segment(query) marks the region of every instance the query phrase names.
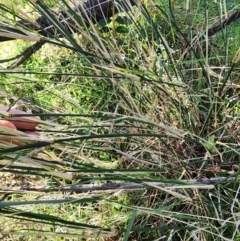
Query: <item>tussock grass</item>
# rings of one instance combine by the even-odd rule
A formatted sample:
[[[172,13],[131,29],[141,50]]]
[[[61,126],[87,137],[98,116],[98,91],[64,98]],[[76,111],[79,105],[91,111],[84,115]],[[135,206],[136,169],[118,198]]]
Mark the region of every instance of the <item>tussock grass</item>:
[[[23,104],[25,110],[41,117],[42,121],[38,128],[41,137],[26,137],[22,132],[1,128],[1,136],[12,135],[25,144],[18,146],[2,141],[0,152],[2,202],[0,202],[0,212],[7,225],[0,232],[6,240],[29,234],[34,240],[38,235],[50,237],[56,240],[92,240],[219,240],[238,240],[239,236],[239,143],[239,95],[237,38],[231,44],[227,34],[234,32],[235,27],[224,30],[212,38],[193,41],[196,33],[195,28],[202,32],[232,9],[221,8],[220,4],[194,1],[191,6],[192,12],[181,2],[176,1],[171,5],[165,1],[143,2],[134,7],[128,6],[128,10],[98,24],[86,27],[76,12],[70,13],[73,26],[79,30],[73,34],[68,32],[44,2],[37,4],[28,1],[29,6],[40,15],[44,15],[63,36],[41,37],[47,44],[24,64],[14,69],[1,68],[1,104],[19,107],[22,98],[28,97],[31,103]],[[93,190],[94,185],[139,184],[135,190],[104,190]],[[81,186],[91,184],[88,192],[71,191],[71,187]],[[8,7],[10,15],[26,18],[19,10]],[[18,38],[13,21],[10,17],[6,23],[14,29],[9,33]],[[69,3],[61,0],[61,10],[69,9]],[[36,32],[28,29],[31,33],[24,37],[35,36]],[[210,18],[207,9],[207,3],[213,14]],[[12,226],[12,220],[18,220],[16,227]],[[8,113],[1,113],[3,119]],[[119,4],[120,9],[127,6]]]

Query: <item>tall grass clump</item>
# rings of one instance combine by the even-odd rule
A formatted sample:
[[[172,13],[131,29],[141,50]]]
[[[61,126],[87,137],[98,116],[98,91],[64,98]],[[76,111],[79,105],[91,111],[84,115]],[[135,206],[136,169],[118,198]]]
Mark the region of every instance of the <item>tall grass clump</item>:
[[[35,2],[26,0],[22,6],[30,11],[26,13],[14,4],[1,3],[0,10],[6,14],[1,16],[2,29],[0,36],[16,38],[20,50],[31,42],[45,42],[44,46],[17,68],[13,61],[2,63],[0,72],[1,104],[22,109],[28,112],[27,116],[37,115],[41,117],[37,131],[42,135],[30,137],[17,130],[1,129],[0,155],[2,200],[0,206],[2,224],[0,232],[4,240],[33,240],[45,237],[55,240],[239,240],[239,166],[240,162],[239,83],[238,77],[239,59],[239,38],[235,37],[238,24],[226,26],[209,38],[206,30],[222,21],[240,6],[232,0],[232,6],[223,1],[186,1],[116,1],[113,16],[104,18],[95,23],[81,7],[73,9],[70,1],[62,1]],[[48,34],[23,24],[23,20],[33,23],[41,15],[55,30]],[[12,136],[23,144],[6,143],[6,136]],[[1,51],[1,59],[12,58],[12,52]],[[2,119],[10,119],[8,112],[1,111]],[[61,22],[58,15],[60,11],[68,21]],[[9,42],[3,44],[14,44],[16,40]]]

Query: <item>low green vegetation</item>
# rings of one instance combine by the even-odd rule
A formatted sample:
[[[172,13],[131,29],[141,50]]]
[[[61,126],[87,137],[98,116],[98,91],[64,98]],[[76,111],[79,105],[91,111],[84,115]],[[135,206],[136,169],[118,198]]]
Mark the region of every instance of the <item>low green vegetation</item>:
[[[69,14],[79,29],[73,34],[65,29],[61,30],[62,36],[43,37],[46,44],[18,67],[10,67],[17,60],[3,61],[18,55],[33,43],[30,39],[1,42],[0,51],[0,104],[17,108],[41,117],[41,122],[37,128],[39,136],[32,138],[2,127],[0,129],[1,139],[11,135],[24,144],[20,146],[0,141],[0,214],[0,236],[2,240],[199,240],[240,240],[239,225],[240,220],[239,189],[240,140],[239,61],[239,18],[207,39],[203,32],[218,24],[240,7],[238,1],[192,1],[188,7],[184,1],[139,1],[134,7],[119,2],[120,13],[87,27],[83,23],[83,18],[75,13]],[[11,4],[1,1],[0,8],[0,23],[5,22],[14,35],[19,28],[16,23],[21,18],[26,19],[25,10],[32,21],[41,15],[50,21],[56,18],[46,11],[50,9],[66,10],[72,5],[67,1],[50,1],[33,3],[27,0]],[[36,31],[24,28],[33,35],[39,37]],[[60,23],[53,20],[52,25],[57,29]],[[2,120],[10,117],[5,113],[1,113]],[[5,29],[0,32],[0,37],[5,33]]]

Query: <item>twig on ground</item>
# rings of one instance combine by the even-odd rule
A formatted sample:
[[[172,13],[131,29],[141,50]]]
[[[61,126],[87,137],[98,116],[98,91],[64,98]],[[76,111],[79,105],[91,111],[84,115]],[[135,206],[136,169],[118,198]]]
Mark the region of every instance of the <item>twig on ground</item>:
[[[163,182],[147,182],[144,184],[146,185],[132,182],[124,183],[118,183],[96,184],[88,184],[57,187],[41,186],[36,186],[6,187],[0,187],[0,192],[7,193],[31,191],[36,192],[51,192],[55,191],[72,192],[77,192],[75,193],[81,192],[92,191],[115,190],[124,189],[128,190],[139,189],[143,189],[149,187],[147,186],[153,184],[156,186],[168,188],[172,189],[183,188],[181,189],[187,188],[208,189],[215,188],[212,186],[224,183],[234,183],[237,179],[234,177],[228,177],[230,178],[222,177],[218,178],[214,178],[197,180],[186,180],[182,181],[181,180],[182,184],[175,184]],[[236,181],[240,184],[240,179]]]
[[[15,68],[19,66],[26,60],[30,58],[32,54],[33,54],[41,48],[46,42],[42,40],[42,41],[37,42],[31,46],[26,49],[23,53],[17,56],[18,57],[16,61],[7,68],[10,69]]]

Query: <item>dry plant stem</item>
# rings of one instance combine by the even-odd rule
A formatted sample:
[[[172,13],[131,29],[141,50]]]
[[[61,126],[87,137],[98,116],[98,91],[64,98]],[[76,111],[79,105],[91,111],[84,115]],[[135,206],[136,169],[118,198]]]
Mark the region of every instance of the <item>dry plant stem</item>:
[[[26,191],[41,192],[63,191],[66,192],[76,192],[76,193],[80,192],[93,191],[116,190],[124,189],[127,190],[141,189],[148,188],[148,185],[154,184],[156,186],[174,189],[180,188],[184,189],[185,188],[200,189],[213,188],[212,185],[216,185],[224,183],[233,183],[236,181],[236,177],[231,177],[227,178],[223,177],[215,178],[196,180],[184,180],[182,184],[177,185],[161,182],[146,182],[146,185],[136,183],[132,182],[126,183],[118,183],[96,184],[89,184],[77,185],[58,187],[38,186],[30,187],[32,186],[10,187],[0,187],[0,192],[5,193],[10,193]],[[236,182],[240,183],[240,179]]]
[[[238,10],[233,13],[225,20],[219,24],[215,26],[210,28],[205,32],[205,36],[206,36],[210,37],[214,35],[218,32],[223,29],[227,26],[229,25],[236,20],[240,18],[240,10]]]
[[[240,18],[240,10],[238,10],[233,13],[226,19],[222,22],[221,23],[221,20],[219,24],[208,29],[204,32],[200,34],[194,36],[191,41],[191,45],[185,47],[181,56],[178,61],[180,62],[181,61],[186,58],[187,54],[191,48],[191,46],[194,47],[195,51],[197,49],[201,40],[201,39],[205,39],[209,38],[213,36],[217,33],[225,28],[229,25],[236,20]],[[183,40],[181,36],[179,37]],[[173,16],[172,16],[173,18],[175,17]]]
[[[31,46],[26,49],[23,53],[18,56],[16,57],[18,57],[16,61],[8,67],[8,69],[12,69],[17,67],[21,65],[24,61],[31,57],[32,53],[33,54],[41,48],[46,42],[42,40],[42,41],[37,42]]]

